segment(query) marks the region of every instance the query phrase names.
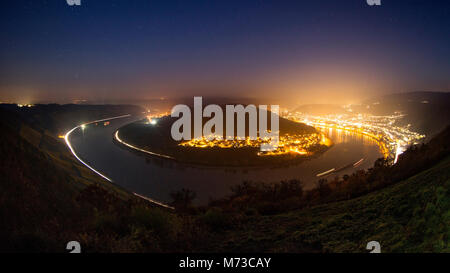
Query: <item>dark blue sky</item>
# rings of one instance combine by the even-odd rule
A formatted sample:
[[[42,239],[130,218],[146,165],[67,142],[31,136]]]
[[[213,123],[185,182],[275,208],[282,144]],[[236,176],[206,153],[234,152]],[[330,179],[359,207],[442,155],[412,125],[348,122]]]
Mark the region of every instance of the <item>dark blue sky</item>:
[[[40,100],[66,102],[76,99],[98,100],[187,96],[195,94],[206,96],[239,95],[249,97],[276,97],[297,102],[349,102],[383,93],[422,90],[450,91],[450,1],[416,1],[382,0],[382,6],[368,6],[365,0],[333,1],[320,0],[288,1],[245,0],[237,1],[199,1],[195,0],[173,1],[128,0],[83,0],[80,7],[69,7],[64,0],[8,0],[1,3],[0,15],[0,101],[33,101]]]

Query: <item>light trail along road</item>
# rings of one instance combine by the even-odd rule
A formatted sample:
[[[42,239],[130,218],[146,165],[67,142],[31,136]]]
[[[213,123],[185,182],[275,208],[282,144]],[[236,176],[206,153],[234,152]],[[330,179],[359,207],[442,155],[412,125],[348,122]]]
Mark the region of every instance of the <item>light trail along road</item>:
[[[125,115],[102,119],[84,123],[73,128],[66,133],[64,137],[65,142],[68,147],[75,158],[81,163],[95,173],[101,177],[109,182],[113,183],[112,179],[103,174],[99,171],[95,169],[91,166],[82,160],[77,154],[73,148],[70,142],[70,135],[76,130],[81,128],[82,129],[86,126],[90,124],[96,124],[94,123],[104,122],[116,119],[126,118],[132,116],[129,114]],[[160,206],[171,209],[175,209],[174,208],[168,205],[148,197],[143,196],[138,194],[134,192],[132,192],[134,195],[138,197]]]

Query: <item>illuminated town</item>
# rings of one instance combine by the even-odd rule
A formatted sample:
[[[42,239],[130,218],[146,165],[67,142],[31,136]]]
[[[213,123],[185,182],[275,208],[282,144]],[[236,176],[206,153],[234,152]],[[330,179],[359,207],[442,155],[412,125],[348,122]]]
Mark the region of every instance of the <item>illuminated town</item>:
[[[310,150],[312,146],[322,145],[331,146],[332,142],[322,133],[314,133],[305,135],[287,134],[281,135],[276,149],[272,151],[262,151],[258,152],[258,156],[270,156],[290,154],[307,155],[311,154]],[[243,138],[238,137],[231,140],[223,139],[223,137],[217,136],[210,136],[206,137],[204,136],[201,138],[197,138],[178,144],[185,147],[208,148],[214,147],[225,148],[234,148],[253,147],[258,148],[263,144],[270,144],[270,138],[262,138],[258,137],[253,140],[249,137]]]
[[[319,129],[331,129],[342,130],[366,136],[372,139],[377,143],[384,158],[395,164],[399,155],[405,151],[409,146],[417,144],[426,137],[425,136],[411,130],[411,125],[403,126],[396,125],[396,122],[405,116],[399,112],[392,115],[383,116],[379,116],[367,114],[361,114],[350,112],[346,114],[323,115],[319,116],[296,112],[283,111],[283,117],[293,121],[304,123]],[[310,148],[316,145],[321,145],[332,146],[332,141],[326,137],[324,133],[316,133],[305,135],[293,135],[285,134],[280,136],[279,144],[277,149],[273,151],[257,152],[261,156],[268,156],[290,154],[307,155],[311,154]],[[252,141],[249,137],[239,139],[227,140],[217,136],[204,137],[198,138],[183,142],[179,146],[203,148],[213,147],[226,148],[259,147],[263,144],[269,143],[269,139],[258,138]]]
[[[398,112],[392,115],[384,116],[378,116],[367,114],[357,114],[350,112],[346,114],[330,115],[316,116],[298,112],[284,112],[284,117],[291,120],[304,123],[317,128],[330,128],[338,130],[343,130],[368,136],[377,142],[384,157],[395,164],[399,155],[405,151],[408,147],[419,143],[426,136],[410,130],[411,124],[403,127],[396,125],[396,122],[405,116]]]
[[[312,134],[304,134],[300,135],[294,134],[285,134],[281,135],[276,149],[271,151],[259,151],[257,156],[272,156],[289,154],[306,155],[311,155],[310,148],[319,145],[331,146],[333,142],[322,133],[314,133]],[[250,137],[237,137],[231,140],[222,138],[224,136],[216,135],[211,135],[209,136],[203,136],[200,138],[195,138],[191,140],[182,142],[177,145],[185,147],[206,148],[218,147],[219,148],[236,148],[251,147],[258,148],[263,144],[270,144],[270,138],[262,138],[258,137],[255,139],[250,139]],[[147,115],[147,124],[156,125],[159,118],[166,116],[170,113],[167,112],[149,115]]]

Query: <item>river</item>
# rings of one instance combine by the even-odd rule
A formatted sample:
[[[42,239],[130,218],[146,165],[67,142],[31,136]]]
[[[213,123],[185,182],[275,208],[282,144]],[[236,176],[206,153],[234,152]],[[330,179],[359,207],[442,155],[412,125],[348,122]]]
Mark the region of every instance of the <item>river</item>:
[[[382,157],[377,143],[368,137],[353,133],[332,129],[325,129],[325,133],[333,140],[334,146],[319,156],[297,165],[283,168],[237,168],[207,168],[190,166],[163,159],[152,160],[123,148],[113,142],[113,134],[120,127],[136,120],[135,117],[127,117],[110,121],[106,127],[104,123],[92,124],[76,130],[71,134],[70,139],[72,146],[80,158],[94,168],[110,178],[115,183],[129,190],[162,202],[171,202],[170,192],[185,188],[195,191],[197,195],[195,203],[200,204],[205,204],[212,198],[217,199],[230,193],[230,187],[245,181],[253,181],[276,182],[295,178],[303,181],[306,189],[314,187],[318,179],[316,175],[333,168],[337,169],[365,158],[357,167],[351,167],[329,176],[328,178],[333,178],[337,175],[349,174],[359,169],[366,169],[372,167],[375,160]]]

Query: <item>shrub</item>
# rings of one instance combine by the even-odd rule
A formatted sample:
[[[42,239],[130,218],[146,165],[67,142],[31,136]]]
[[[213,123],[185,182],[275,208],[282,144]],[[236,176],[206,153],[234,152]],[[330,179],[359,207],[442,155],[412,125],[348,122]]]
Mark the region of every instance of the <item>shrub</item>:
[[[213,207],[213,208],[208,209],[208,211],[201,217],[201,221],[213,230],[217,231],[227,227],[230,225],[230,220],[228,215],[223,212],[220,208]]]
[[[166,234],[170,233],[171,221],[172,220],[170,215],[160,209],[149,209],[141,207],[138,207],[133,209],[131,217],[133,218],[131,220],[134,225],[142,226],[148,229],[154,230],[158,234]]]

